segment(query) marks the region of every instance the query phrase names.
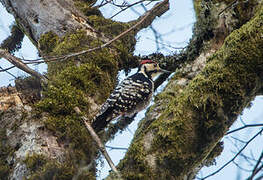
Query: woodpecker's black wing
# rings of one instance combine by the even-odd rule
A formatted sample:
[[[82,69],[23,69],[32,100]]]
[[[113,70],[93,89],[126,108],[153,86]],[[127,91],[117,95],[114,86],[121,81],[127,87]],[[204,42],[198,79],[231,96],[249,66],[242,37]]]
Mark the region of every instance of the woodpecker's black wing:
[[[110,121],[121,114],[131,114],[135,113],[144,108],[148,103],[151,97],[152,92],[153,88],[153,82],[142,73],[137,73],[124,80],[118,85],[104,104],[103,104],[101,109],[92,124],[93,127],[97,132],[105,128]]]

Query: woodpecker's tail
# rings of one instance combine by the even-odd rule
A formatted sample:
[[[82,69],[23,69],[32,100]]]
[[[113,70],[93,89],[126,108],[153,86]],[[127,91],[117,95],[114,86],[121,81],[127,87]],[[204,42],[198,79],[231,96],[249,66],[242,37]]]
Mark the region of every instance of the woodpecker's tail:
[[[112,108],[109,108],[101,114],[97,116],[93,122],[92,121],[92,126],[95,131],[98,132],[104,129],[110,121],[113,113],[112,112]]]

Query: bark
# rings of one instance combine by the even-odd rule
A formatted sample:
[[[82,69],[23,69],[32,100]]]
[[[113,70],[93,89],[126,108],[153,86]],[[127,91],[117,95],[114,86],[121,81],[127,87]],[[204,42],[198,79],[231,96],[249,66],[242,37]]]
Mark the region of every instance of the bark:
[[[11,0],[1,0],[1,2],[11,14],[13,14],[15,18],[26,34],[36,43],[39,39],[41,35],[47,32],[52,31],[58,35],[62,36],[69,31],[72,31],[78,29],[85,28],[87,31],[87,33],[96,36],[95,30],[87,23],[85,23],[85,19],[84,15],[73,6],[73,1],[69,1],[53,0],[49,1],[45,0],[44,1],[40,0],[35,1],[33,0],[23,0],[19,1]]]
[[[99,106],[106,98],[114,87],[119,67],[129,67],[139,62],[132,55],[135,43],[135,33],[147,26],[157,17],[169,9],[168,0],[163,1],[165,6],[148,12],[136,21],[125,23],[116,22],[103,18],[99,11],[90,7],[93,2],[79,1],[63,1],[59,0],[45,1],[37,1],[25,0],[21,1],[3,0],[0,1],[15,18],[17,23],[22,30],[38,48],[40,53],[48,64],[48,84],[41,84],[39,80],[31,77],[16,80],[16,87],[3,88],[0,92],[1,102],[0,113],[1,111],[0,176],[9,179],[77,179],[81,178],[90,179],[95,179],[95,160],[98,155],[98,149],[73,108],[78,105],[88,118],[92,118]],[[2,57],[12,61],[14,65],[37,77],[45,77],[29,69],[21,60],[6,53],[3,49]],[[97,51],[92,51],[75,57],[65,58],[59,61],[50,56],[66,55],[83,50],[97,47],[110,42],[111,46],[106,49],[97,48]],[[109,41],[126,30],[128,30],[124,37],[120,37],[113,42]]]
[[[213,31],[215,36],[210,40],[206,50],[201,53],[192,63],[188,64],[177,72],[175,74],[163,92],[155,98],[155,104],[148,111],[145,118],[140,124],[132,143],[128,150],[124,159],[120,162],[119,167],[120,171],[128,179],[192,179],[202,166],[207,165],[217,156],[222,152],[222,146],[221,139],[238,116],[249,104],[260,91],[262,87],[263,64],[263,6],[259,5],[258,13],[248,22],[241,27],[234,31],[225,39],[224,44],[220,48],[220,43],[231,29],[228,25],[230,19],[220,19],[225,17],[219,17],[217,26]],[[212,12],[213,6],[208,9]],[[237,24],[241,22],[236,19]],[[221,12],[218,7],[217,11]]]
[[[169,66],[173,70],[180,67],[170,81],[164,92],[156,97],[155,105],[149,109],[146,117],[140,124],[133,141],[123,161],[119,164],[118,168],[125,179],[192,179],[197,171],[204,165],[213,160],[222,150],[220,140],[229,127],[250,101],[262,90],[263,14],[261,1],[240,2],[236,7],[228,7],[229,1],[201,1],[195,1],[195,9],[198,19],[195,26],[193,37],[186,50],[172,57],[157,57],[164,67]],[[114,87],[118,69],[136,65],[136,58],[132,54],[135,43],[135,33],[140,29],[150,25],[152,20],[166,11],[168,7],[164,7],[154,13],[147,21],[132,32],[114,42],[110,47],[60,61],[48,63],[48,74],[49,82],[47,86],[41,86],[39,81],[31,78],[17,81],[17,86],[0,89],[1,104],[0,109],[0,133],[2,138],[0,144],[0,173],[3,177],[19,179],[36,179],[40,178],[47,179],[95,179],[95,160],[98,156],[98,151],[82,122],[73,109],[76,105],[84,112],[86,117],[91,118],[95,115],[97,109],[105,100]],[[19,1],[7,0],[0,0],[14,17],[22,29],[38,47],[42,55],[63,55],[99,46],[128,29],[137,22],[122,23],[104,19],[98,11],[89,7],[89,3],[83,0],[76,1],[46,0],[42,1],[24,0]],[[177,65],[178,61],[187,63],[183,65]],[[136,21],[143,20],[143,16]],[[39,95],[43,90],[43,96]]]

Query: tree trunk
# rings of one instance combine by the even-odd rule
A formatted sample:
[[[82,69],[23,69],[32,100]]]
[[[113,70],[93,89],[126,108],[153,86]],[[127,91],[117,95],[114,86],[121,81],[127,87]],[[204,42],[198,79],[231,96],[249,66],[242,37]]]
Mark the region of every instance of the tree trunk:
[[[195,1],[195,8],[197,19],[192,40],[186,50],[179,55],[159,58],[160,64],[175,63],[175,59],[186,63],[176,72],[163,92],[155,98],[155,103],[147,113],[146,119],[142,120],[127,154],[118,167],[124,179],[192,179],[200,167],[212,161],[222,150],[220,140],[224,134],[240,113],[262,88],[263,62],[263,10],[261,1],[238,2],[234,7],[228,6],[233,2],[201,1]],[[40,82],[32,78],[17,80],[16,87],[2,88],[0,94],[1,99],[0,130],[1,137],[0,150],[0,173],[1,177],[20,179],[26,178],[33,179],[41,178],[46,179],[95,179],[95,160],[99,152],[74,109],[77,105],[91,120],[100,105],[104,102],[114,87],[117,73],[120,68],[134,67],[137,58],[132,55],[135,43],[135,34],[139,29],[148,26],[155,16],[150,18],[150,20],[132,32],[114,42],[110,47],[57,61],[48,61],[48,86],[41,87]],[[15,16],[17,22],[38,48],[42,56],[59,56],[99,46],[113,38],[129,28],[137,22],[124,23],[116,22],[103,18],[98,10],[89,7],[90,3],[83,0],[74,1],[48,0],[41,1],[25,0],[18,1],[10,0],[0,0],[7,10]],[[155,15],[163,14],[156,11]],[[38,92],[43,91],[43,96]]]

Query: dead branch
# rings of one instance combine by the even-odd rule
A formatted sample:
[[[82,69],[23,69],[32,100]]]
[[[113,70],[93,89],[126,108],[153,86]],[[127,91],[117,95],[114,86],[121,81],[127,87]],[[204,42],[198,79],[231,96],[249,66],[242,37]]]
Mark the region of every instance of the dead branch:
[[[88,118],[84,116],[81,116],[82,119],[85,125],[85,126],[89,132],[91,136],[98,146],[101,152],[104,156],[107,161],[113,172],[115,172],[120,179],[121,179],[121,176],[119,172],[115,166],[113,162],[107,152],[104,145],[92,127],[88,122]],[[80,109],[77,107],[74,108],[74,109],[76,113],[80,115],[81,113]]]
[[[47,78],[42,75],[36,71],[35,71],[29,67],[24,63],[23,62],[21,59],[16,57],[12,55],[6,50],[0,49],[0,58],[3,58],[7,60],[12,64],[18,68],[31,75],[42,80],[46,83],[47,82]]]
[[[161,2],[156,4],[152,9],[148,11],[143,15],[136,20],[136,21],[130,23],[134,23],[139,24],[136,26],[135,33],[136,33],[142,29],[147,27],[152,24],[153,20],[158,16],[159,17],[167,11],[169,10],[169,0],[165,0]],[[138,23],[142,21],[144,23]]]

